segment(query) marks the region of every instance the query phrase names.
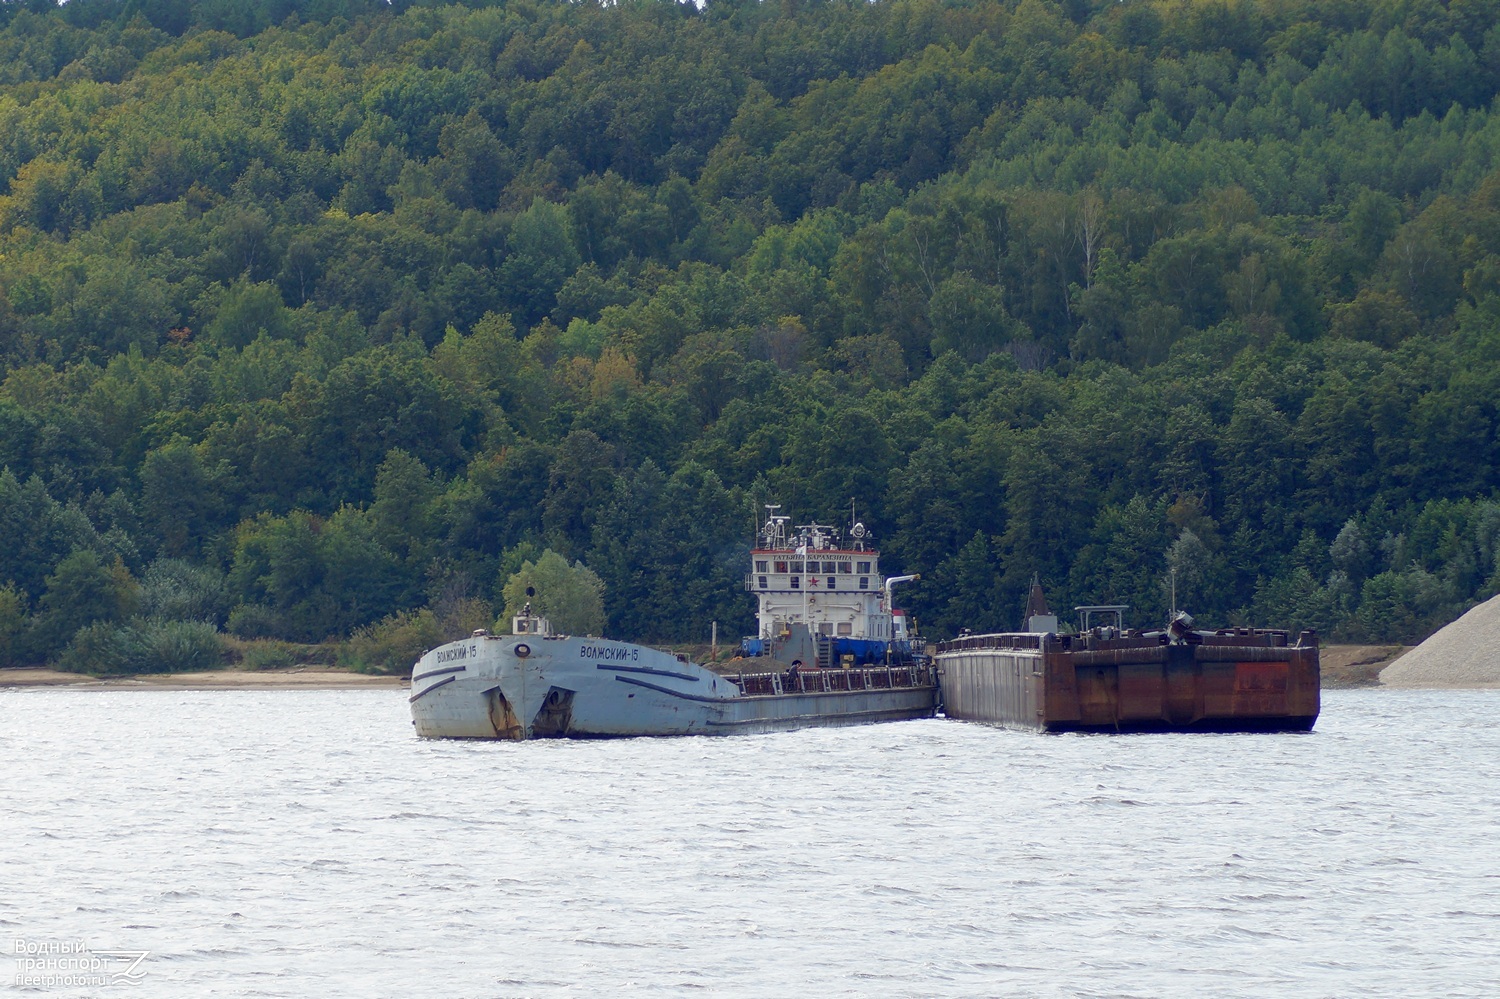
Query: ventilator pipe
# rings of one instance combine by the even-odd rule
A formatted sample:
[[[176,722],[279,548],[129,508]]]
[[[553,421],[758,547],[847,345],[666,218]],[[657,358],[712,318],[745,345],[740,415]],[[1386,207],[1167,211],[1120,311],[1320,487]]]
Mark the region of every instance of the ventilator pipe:
[[[892,590],[895,585],[906,582],[920,580],[920,574],[912,574],[887,578],[884,584],[885,606],[886,612],[894,615],[894,609],[892,597]],[[887,666],[890,662],[891,645],[894,640],[894,633],[887,636],[885,656]]]
[[[890,577],[885,581],[884,586],[887,608],[892,608],[892,589],[896,584],[912,581],[920,580],[920,574],[914,574],[910,575],[906,575]]]

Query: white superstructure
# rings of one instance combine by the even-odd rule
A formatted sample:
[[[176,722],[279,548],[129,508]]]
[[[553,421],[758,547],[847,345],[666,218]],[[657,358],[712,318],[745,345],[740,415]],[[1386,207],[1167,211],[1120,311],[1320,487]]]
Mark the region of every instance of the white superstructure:
[[[779,505],[771,504],[758,531],[757,546],[752,551],[747,588],[758,596],[756,645],[785,637],[795,625],[802,625],[815,637],[831,639],[845,651],[881,655],[892,640],[902,641],[908,636],[894,633],[893,618],[905,618],[891,606],[891,586],[917,577],[911,576],[886,577],[881,573],[879,553],[866,526],[852,518],[845,538],[833,526],[811,523],[789,527],[789,518],[779,514]]]

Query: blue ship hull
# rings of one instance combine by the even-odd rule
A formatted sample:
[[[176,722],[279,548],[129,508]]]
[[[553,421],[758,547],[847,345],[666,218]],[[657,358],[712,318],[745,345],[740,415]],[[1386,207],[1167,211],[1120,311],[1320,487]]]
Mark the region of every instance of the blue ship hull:
[[[912,658],[910,643],[898,641],[889,642],[877,640],[837,637],[830,639],[835,662],[840,662],[845,655],[852,656],[855,664],[885,664],[888,650],[892,661],[903,662]],[[774,640],[751,637],[742,639],[741,648],[743,654],[750,657],[770,656],[773,651]]]

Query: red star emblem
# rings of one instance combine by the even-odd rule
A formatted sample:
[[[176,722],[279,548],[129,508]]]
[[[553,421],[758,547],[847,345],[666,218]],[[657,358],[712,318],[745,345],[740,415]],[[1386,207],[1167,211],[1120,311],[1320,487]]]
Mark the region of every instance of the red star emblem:
[[[809,586],[815,586],[819,585],[819,577],[809,577]]]

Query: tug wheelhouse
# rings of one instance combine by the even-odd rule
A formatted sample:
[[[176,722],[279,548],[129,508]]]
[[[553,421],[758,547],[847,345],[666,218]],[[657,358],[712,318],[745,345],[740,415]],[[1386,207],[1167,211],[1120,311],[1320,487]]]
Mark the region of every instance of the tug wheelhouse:
[[[880,555],[870,531],[853,517],[847,532],[817,522],[788,527],[790,518],[779,514],[779,505],[771,504],[757,534],[757,546],[752,549],[747,588],[757,596],[757,634],[742,641],[743,651],[750,655],[769,655],[777,642],[800,625],[838,660],[849,657],[860,663],[909,659],[911,651],[906,617],[892,606],[892,587],[917,576],[887,577],[881,573]]]

